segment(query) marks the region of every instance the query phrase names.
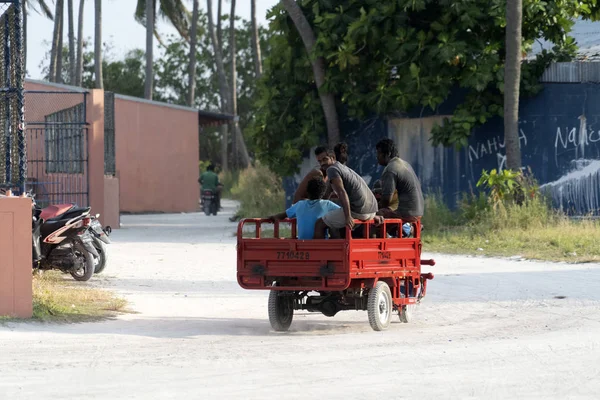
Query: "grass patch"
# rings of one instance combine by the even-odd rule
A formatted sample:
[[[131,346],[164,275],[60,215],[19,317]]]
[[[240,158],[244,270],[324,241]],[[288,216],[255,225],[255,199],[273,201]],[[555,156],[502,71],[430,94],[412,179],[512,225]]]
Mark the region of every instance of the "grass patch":
[[[64,278],[62,274],[57,271],[47,271],[42,274],[33,277],[33,320],[53,322],[78,322],[98,320],[115,316],[119,313],[126,312],[127,301],[106,290],[85,286],[78,282]]]
[[[465,198],[457,211],[451,211],[441,202],[438,196],[428,196],[426,202],[423,237],[424,248],[428,251],[461,254],[468,254],[492,256],[521,256],[525,258],[553,261],[580,262],[600,261],[600,246],[596,246],[600,239],[600,222],[592,220],[574,220],[553,209],[543,197],[539,196],[520,205],[512,204],[501,204],[495,208],[490,206],[484,197]]]

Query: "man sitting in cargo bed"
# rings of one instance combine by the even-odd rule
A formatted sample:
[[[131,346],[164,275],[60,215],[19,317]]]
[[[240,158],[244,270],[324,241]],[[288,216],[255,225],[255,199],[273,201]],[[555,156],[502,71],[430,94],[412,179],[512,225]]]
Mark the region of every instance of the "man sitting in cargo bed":
[[[322,168],[327,171],[327,176],[333,190],[339,199],[339,203],[342,207],[341,209],[333,210],[318,220],[315,226],[315,239],[323,239],[328,228],[332,238],[340,238],[341,234],[340,230],[347,226],[351,229],[355,228],[354,219],[365,221],[372,219],[377,211],[377,201],[374,195],[360,175],[348,167],[337,161],[334,152],[324,147],[314,150],[317,155],[317,159]]]
[[[315,228],[315,222],[329,212],[341,208],[331,201],[322,199],[327,187],[325,181],[319,176],[308,181],[307,188],[308,200],[301,200],[297,202],[284,212],[268,217],[274,221],[289,218],[296,218],[297,222],[297,233],[298,239],[313,239]]]

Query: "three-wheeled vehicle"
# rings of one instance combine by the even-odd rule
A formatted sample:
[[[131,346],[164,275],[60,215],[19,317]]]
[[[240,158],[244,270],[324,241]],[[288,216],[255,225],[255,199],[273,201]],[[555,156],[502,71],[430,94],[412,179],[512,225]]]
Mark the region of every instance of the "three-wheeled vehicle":
[[[410,322],[415,307],[426,294],[427,281],[434,278],[433,274],[421,272],[421,265],[435,266],[434,260],[421,260],[421,226],[419,221],[413,223],[410,237],[390,237],[389,232],[402,232],[403,221],[398,219],[387,219],[380,226],[376,226],[373,220],[364,222],[356,220],[357,228],[354,232],[346,228],[345,239],[301,240],[297,239],[295,219],[276,221],[265,219],[244,219],[239,222],[237,236],[237,279],[240,286],[245,289],[270,290],[268,305],[269,322],[275,331],[287,331],[292,323],[294,309],[320,313],[332,317],[342,310],[366,310],[371,327],[378,332],[389,327],[393,312],[397,312],[401,322]],[[287,235],[282,234],[282,223],[290,226],[291,232]],[[247,229],[255,227],[249,238]]]

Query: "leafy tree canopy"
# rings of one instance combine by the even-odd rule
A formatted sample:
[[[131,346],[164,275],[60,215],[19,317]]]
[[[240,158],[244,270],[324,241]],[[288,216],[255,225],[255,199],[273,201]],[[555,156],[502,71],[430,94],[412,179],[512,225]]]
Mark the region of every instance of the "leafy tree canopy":
[[[338,111],[346,110],[351,117],[407,112],[416,109],[436,111],[453,90],[460,88],[466,93],[463,103],[457,107],[451,120],[433,130],[433,145],[462,147],[466,145],[473,128],[502,113],[504,66],[505,0],[402,0],[392,1],[370,0],[305,0],[299,2],[318,39],[314,56],[324,56],[327,66],[325,89],[337,95]],[[280,5],[271,9],[270,42],[271,50],[268,55],[256,105],[255,122],[252,129],[256,155],[279,174],[290,174],[296,172],[302,153],[325,136],[325,125],[308,56],[293,24]],[[536,39],[543,38],[556,44],[552,51],[543,51],[535,59],[524,62],[521,77],[522,95],[532,95],[541,90],[537,80],[550,62],[568,60],[575,54],[576,44],[568,34],[575,18],[596,19],[600,16],[600,5],[594,0],[523,0],[523,49],[529,51]]]

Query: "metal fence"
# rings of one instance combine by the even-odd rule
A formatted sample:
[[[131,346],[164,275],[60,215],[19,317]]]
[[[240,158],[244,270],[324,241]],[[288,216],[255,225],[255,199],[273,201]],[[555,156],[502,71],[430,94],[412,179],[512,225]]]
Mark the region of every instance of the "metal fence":
[[[105,91],[104,98],[105,98],[104,105],[104,171],[105,175],[116,175],[116,164],[115,141],[115,94],[111,92]]]
[[[24,70],[22,50],[23,46],[22,17],[21,0],[0,0],[0,188],[11,188],[23,191],[26,177],[26,144],[24,132],[24,103],[23,88]]]
[[[86,91],[26,91],[25,96],[28,106],[26,117],[27,121],[26,133],[29,153],[27,187],[35,193],[38,205],[43,206],[60,203],[76,203],[82,206],[89,205],[88,158]]]

